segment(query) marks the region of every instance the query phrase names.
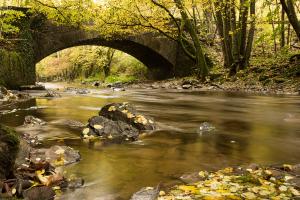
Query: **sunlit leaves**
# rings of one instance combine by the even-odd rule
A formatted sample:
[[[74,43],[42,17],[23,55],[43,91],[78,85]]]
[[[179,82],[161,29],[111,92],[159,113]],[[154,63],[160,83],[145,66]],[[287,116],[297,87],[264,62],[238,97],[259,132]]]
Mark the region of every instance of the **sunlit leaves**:
[[[3,38],[3,34],[14,34],[19,32],[19,28],[13,24],[16,22],[20,19],[25,16],[23,12],[12,10],[0,10],[0,40],[2,36]]]

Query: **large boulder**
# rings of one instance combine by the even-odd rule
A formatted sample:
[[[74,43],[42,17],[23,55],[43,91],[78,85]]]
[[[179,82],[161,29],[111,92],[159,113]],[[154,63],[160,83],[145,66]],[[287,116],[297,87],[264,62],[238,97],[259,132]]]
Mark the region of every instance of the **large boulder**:
[[[19,148],[19,139],[15,131],[7,127],[0,124],[0,179],[4,179],[13,177],[13,172],[15,161]]]
[[[91,118],[88,122],[88,126],[84,129],[83,130],[83,136],[84,138],[88,138],[96,136],[98,136],[116,141],[120,141],[127,140],[133,141],[137,139],[139,134],[139,130],[130,125],[122,121],[114,121],[109,119],[102,116],[96,116]]]
[[[127,103],[113,103],[105,106],[99,111],[99,116],[95,116],[88,120],[88,125],[82,130],[82,137],[84,138],[91,139],[95,137],[99,137],[104,139],[108,139],[113,142],[132,141],[136,141],[140,135],[146,131],[151,131],[157,129],[153,119],[146,116],[142,114],[137,112],[135,108]]]
[[[134,127],[139,130],[155,130],[156,128],[156,124],[155,126],[154,120],[138,112],[137,111],[133,106],[127,103],[113,103],[105,106],[100,110],[99,115],[112,120],[115,121],[121,121],[126,123]]]

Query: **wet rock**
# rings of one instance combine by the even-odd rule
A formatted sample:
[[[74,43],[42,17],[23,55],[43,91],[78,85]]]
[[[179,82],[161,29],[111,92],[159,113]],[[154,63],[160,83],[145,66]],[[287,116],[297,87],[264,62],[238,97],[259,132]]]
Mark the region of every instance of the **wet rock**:
[[[157,84],[152,84],[151,87],[153,89],[159,89],[161,87]]]
[[[47,93],[43,96],[46,97],[52,98],[57,97],[61,97],[61,95],[56,92],[52,90],[47,90]]]
[[[13,172],[15,161],[19,148],[19,139],[14,130],[0,124],[0,179],[11,178],[13,174]]]
[[[84,184],[84,179],[80,178],[70,178],[72,179],[67,179],[69,180],[65,183],[67,183],[67,187],[70,189],[76,189],[82,187]]]
[[[80,129],[80,131],[83,127],[87,126],[86,125],[78,121],[70,119],[60,119],[62,120],[52,121],[51,124],[61,125],[64,126],[68,126],[69,128],[76,129]]]
[[[24,121],[24,125],[29,125],[33,126],[38,125],[45,125],[46,123],[46,122],[40,119],[30,115],[28,116],[26,116]]]
[[[296,177],[298,178],[293,178],[289,180],[288,179],[288,183],[292,184],[293,186],[299,189],[300,189],[300,177]]]
[[[125,88],[112,88],[114,92],[115,91],[117,92],[121,91],[125,91]]]
[[[100,110],[99,115],[112,120],[115,121],[121,121],[134,127],[139,130],[155,130],[156,126],[153,119],[145,116],[140,113],[138,113],[136,109],[131,105],[127,103],[113,103],[105,106]]]
[[[185,89],[189,89],[193,86],[189,84],[186,84],[181,86],[183,87],[181,88]]]
[[[0,94],[2,94],[4,96],[8,95],[9,92],[8,91],[5,87],[1,86],[0,87]]]
[[[114,83],[108,83],[106,86],[106,87],[111,88],[122,88],[124,84],[122,82],[118,81]]]
[[[255,163],[252,163],[245,167],[245,169],[247,169],[255,170],[259,169],[260,166],[259,165]]]
[[[77,89],[76,92],[76,94],[87,94],[91,92],[87,89]]]
[[[143,188],[139,191],[134,194],[133,195],[130,200],[156,200],[159,194],[159,189],[158,187],[154,188],[150,187],[147,187]]]
[[[43,186],[39,187],[34,187],[24,191],[23,194],[25,200],[54,200],[55,194],[54,190],[50,187],[46,186]]]
[[[190,80],[183,80],[182,85],[192,85],[192,86],[197,84],[200,82],[198,80],[192,79]]]
[[[35,149],[30,152],[30,159],[34,162],[48,161],[51,165],[55,166],[59,166],[71,164],[79,161],[81,157],[79,153],[79,151],[73,149],[73,148],[66,146],[60,146],[56,145],[51,147],[47,149],[43,148],[44,149]]]
[[[101,82],[99,81],[95,81],[95,83],[94,81],[92,85],[95,87],[99,87],[101,84]]]
[[[138,130],[132,126],[122,121],[114,121],[110,119],[106,118],[102,116],[96,116],[89,119],[88,126],[84,129],[82,134],[83,138],[88,138],[91,136],[98,136],[109,139],[115,141],[121,141],[128,140],[133,141],[137,139],[139,134]]]
[[[32,144],[31,143],[31,139],[25,140],[23,135],[23,137],[20,137],[19,141],[20,139],[19,149],[15,163],[16,163],[16,166],[20,166],[27,163],[30,156],[30,152],[31,152],[33,146],[36,146]],[[38,141],[37,139],[36,141]]]
[[[212,124],[211,124],[207,122],[204,122],[200,124],[198,131],[198,133],[203,134],[201,133],[210,132],[216,129],[215,128]]]
[[[187,184],[197,182],[205,179],[206,178],[200,177],[198,172],[196,172],[194,173],[182,174],[184,175],[180,176],[180,180]]]
[[[45,90],[45,86],[41,85],[22,85],[24,86],[20,86],[20,90]]]

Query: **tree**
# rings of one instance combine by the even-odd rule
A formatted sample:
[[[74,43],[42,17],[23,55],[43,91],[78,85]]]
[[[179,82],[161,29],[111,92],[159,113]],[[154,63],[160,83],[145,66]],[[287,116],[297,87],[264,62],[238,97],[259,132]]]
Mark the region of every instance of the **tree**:
[[[290,23],[294,29],[299,40],[300,40],[300,23],[297,16],[295,9],[295,4],[294,0],[280,0],[282,7],[285,12],[286,13]]]
[[[159,33],[172,40],[177,41],[182,48],[185,54],[194,62],[197,76],[203,80],[208,74],[208,69],[207,60],[200,40],[199,27],[199,15],[196,14],[198,8],[196,8],[197,4],[194,0],[190,1],[175,0],[171,1],[161,0],[162,1],[154,0],[147,0],[142,2],[136,1],[109,1],[106,12],[97,19],[101,20],[99,28],[103,28],[106,27],[104,31],[108,32],[114,30],[113,35],[117,35],[118,30],[123,33],[131,34],[133,30],[135,34],[148,32]],[[113,28],[109,28],[109,26],[113,26]]]
[[[238,70],[246,68],[249,64],[249,60],[251,55],[254,37],[255,27],[255,0],[240,0],[239,4],[234,0],[215,0],[214,2],[216,21],[218,31],[221,41],[224,60],[224,66],[230,70],[230,75],[234,75]],[[250,27],[248,27],[248,22],[250,18]],[[237,17],[238,13],[240,15]]]

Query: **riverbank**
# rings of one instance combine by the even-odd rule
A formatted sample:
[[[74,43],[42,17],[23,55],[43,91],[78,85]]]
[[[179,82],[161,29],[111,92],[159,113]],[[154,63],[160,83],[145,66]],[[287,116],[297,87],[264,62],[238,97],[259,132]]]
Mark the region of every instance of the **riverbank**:
[[[138,200],[142,199],[153,200],[163,200],[186,199],[201,199],[210,200],[226,199],[230,200],[255,199],[268,199],[279,200],[298,199],[300,196],[300,183],[299,179],[300,171],[300,165],[290,165],[286,164],[266,167],[255,164],[250,164],[249,166],[237,167],[229,167],[212,172],[202,171],[190,174],[186,174],[180,177],[181,183],[171,186],[164,187],[162,183],[155,188],[151,187],[144,188],[132,196],[131,200]]]
[[[250,80],[235,79],[223,81],[207,81],[203,83],[196,79],[192,77],[187,78],[176,79],[172,79],[161,81],[153,81],[143,82],[130,84],[124,87],[136,89],[171,89],[180,90],[203,91],[214,91],[225,92],[242,93],[261,94],[266,95],[270,94],[271,95],[275,94],[280,95],[300,95],[300,87],[299,82],[295,81],[294,82],[290,81],[280,83],[275,81],[267,85],[265,85],[259,81],[255,82]]]

